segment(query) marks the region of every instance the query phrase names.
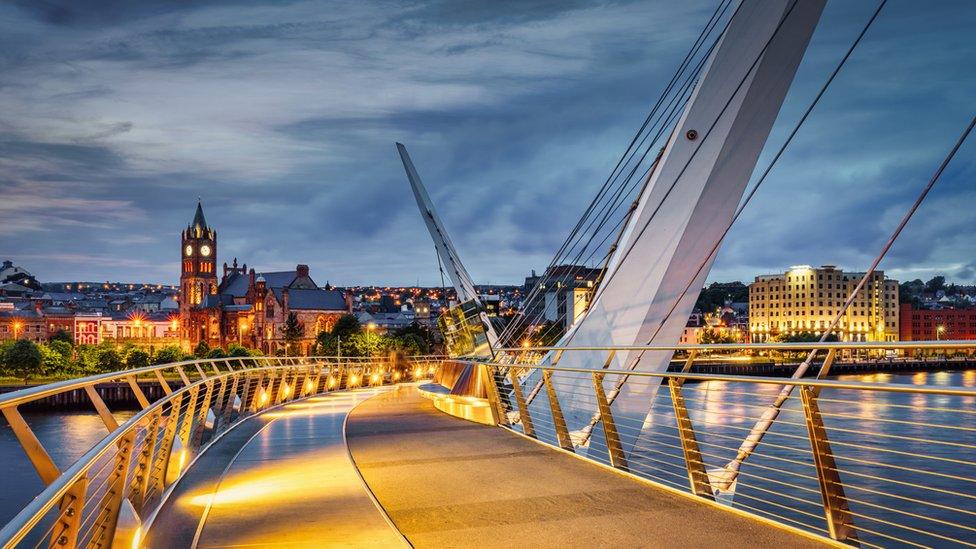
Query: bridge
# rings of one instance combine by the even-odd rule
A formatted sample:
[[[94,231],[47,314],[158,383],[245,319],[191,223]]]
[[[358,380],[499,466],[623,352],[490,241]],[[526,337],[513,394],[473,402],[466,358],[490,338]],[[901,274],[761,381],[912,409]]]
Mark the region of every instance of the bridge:
[[[635,348],[579,349],[505,349],[491,361],[422,356],[405,361],[319,357],[268,357],[200,360],[122,371],[26,389],[0,396],[0,411],[47,487],[0,531],[4,547],[51,546],[181,547],[349,545],[353,546],[672,545],[972,545],[976,528],[973,445],[975,388],[823,379],[793,379],[688,373],[698,361],[790,356],[821,348],[821,370],[844,353],[952,353],[973,355],[973,342],[923,343],[837,343],[728,345],[638,348],[646,352],[669,352],[685,362],[682,372],[660,373],[560,367],[560,357],[575,352],[621,353]],[[106,435],[68,468],[59,469],[21,414],[21,407],[71,391],[85,392],[106,428]],[[120,422],[95,388],[120,381],[127,384],[142,409]],[[614,398],[624,386],[647,388],[652,411],[639,421]],[[140,388],[149,379],[160,385],[165,396],[151,402]],[[785,389],[790,395],[770,420],[771,401]],[[767,436],[756,442],[751,425],[766,418]]]

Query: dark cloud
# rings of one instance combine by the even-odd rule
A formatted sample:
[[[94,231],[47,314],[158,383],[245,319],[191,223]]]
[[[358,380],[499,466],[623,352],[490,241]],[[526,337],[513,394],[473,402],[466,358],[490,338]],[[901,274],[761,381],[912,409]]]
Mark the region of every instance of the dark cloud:
[[[404,178],[393,142],[405,142],[469,269],[480,281],[515,282],[532,268],[543,268],[591,199],[716,4],[714,0],[686,2],[319,2],[57,1],[0,4],[0,212],[7,220],[0,234],[0,251],[48,280],[80,278],[174,282],[178,272],[178,232],[190,219],[198,194],[219,234],[219,261],[235,257],[268,270],[309,262],[317,278],[335,283],[439,283],[432,247]],[[799,263],[831,263],[854,269],[866,266],[970,115],[976,77],[968,67],[976,49],[970,37],[976,10],[966,2],[948,2],[923,9],[891,2],[728,238],[713,271],[713,279],[744,278]],[[882,266],[899,276],[925,277],[936,271],[973,281],[974,146],[966,146]],[[763,167],[874,7],[830,2],[767,146]]]

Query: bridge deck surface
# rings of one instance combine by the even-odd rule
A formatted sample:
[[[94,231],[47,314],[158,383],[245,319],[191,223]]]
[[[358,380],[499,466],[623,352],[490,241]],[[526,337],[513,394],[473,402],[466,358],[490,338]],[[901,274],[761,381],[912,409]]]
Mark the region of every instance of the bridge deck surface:
[[[160,512],[147,537],[146,547],[320,547],[324,546],[405,547],[403,539],[389,524],[373,502],[349,457],[343,435],[343,424],[349,410],[358,403],[386,389],[334,393],[288,404],[247,420],[220,439],[191,467]]]
[[[797,535],[637,481],[505,431],[455,418],[438,411],[412,387],[401,387],[360,404],[347,419],[347,439],[354,461],[377,499],[398,528],[415,547],[555,546],[686,547],[741,547],[746,546],[823,547],[818,541]]]

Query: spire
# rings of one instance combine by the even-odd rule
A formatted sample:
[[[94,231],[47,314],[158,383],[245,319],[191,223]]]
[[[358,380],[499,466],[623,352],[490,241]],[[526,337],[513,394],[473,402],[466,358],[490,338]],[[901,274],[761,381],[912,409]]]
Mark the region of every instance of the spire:
[[[200,231],[201,232],[207,228],[207,224],[204,215],[202,207],[202,202],[198,197],[198,203],[194,217],[191,223],[191,227]]]

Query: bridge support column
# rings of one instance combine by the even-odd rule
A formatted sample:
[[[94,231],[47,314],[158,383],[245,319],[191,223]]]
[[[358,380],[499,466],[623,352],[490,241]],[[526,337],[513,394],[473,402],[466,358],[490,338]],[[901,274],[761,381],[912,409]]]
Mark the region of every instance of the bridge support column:
[[[613,417],[611,407],[608,401],[603,385],[605,373],[596,371],[592,373],[594,389],[597,400],[598,409],[604,431],[610,462],[613,467],[624,470],[628,470],[628,466]]]
[[[799,388],[816,469],[829,533],[833,539],[858,546],[856,532],[853,528],[853,521],[843,487],[832,452],[817,401],[819,394],[819,388],[804,386]]]
[[[558,399],[556,391],[551,380],[552,371],[547,369],[543,371],[543,379],[549,401],[551,413],[558,443],[561,448],[569,451],[574,452],[574,448]]]
[[[693,428],[682,393],[683,380],[669,377],[668,382],[672,402],[677,424],[691,489],[694,494],[709,500],[714,500],[714,495]]]

